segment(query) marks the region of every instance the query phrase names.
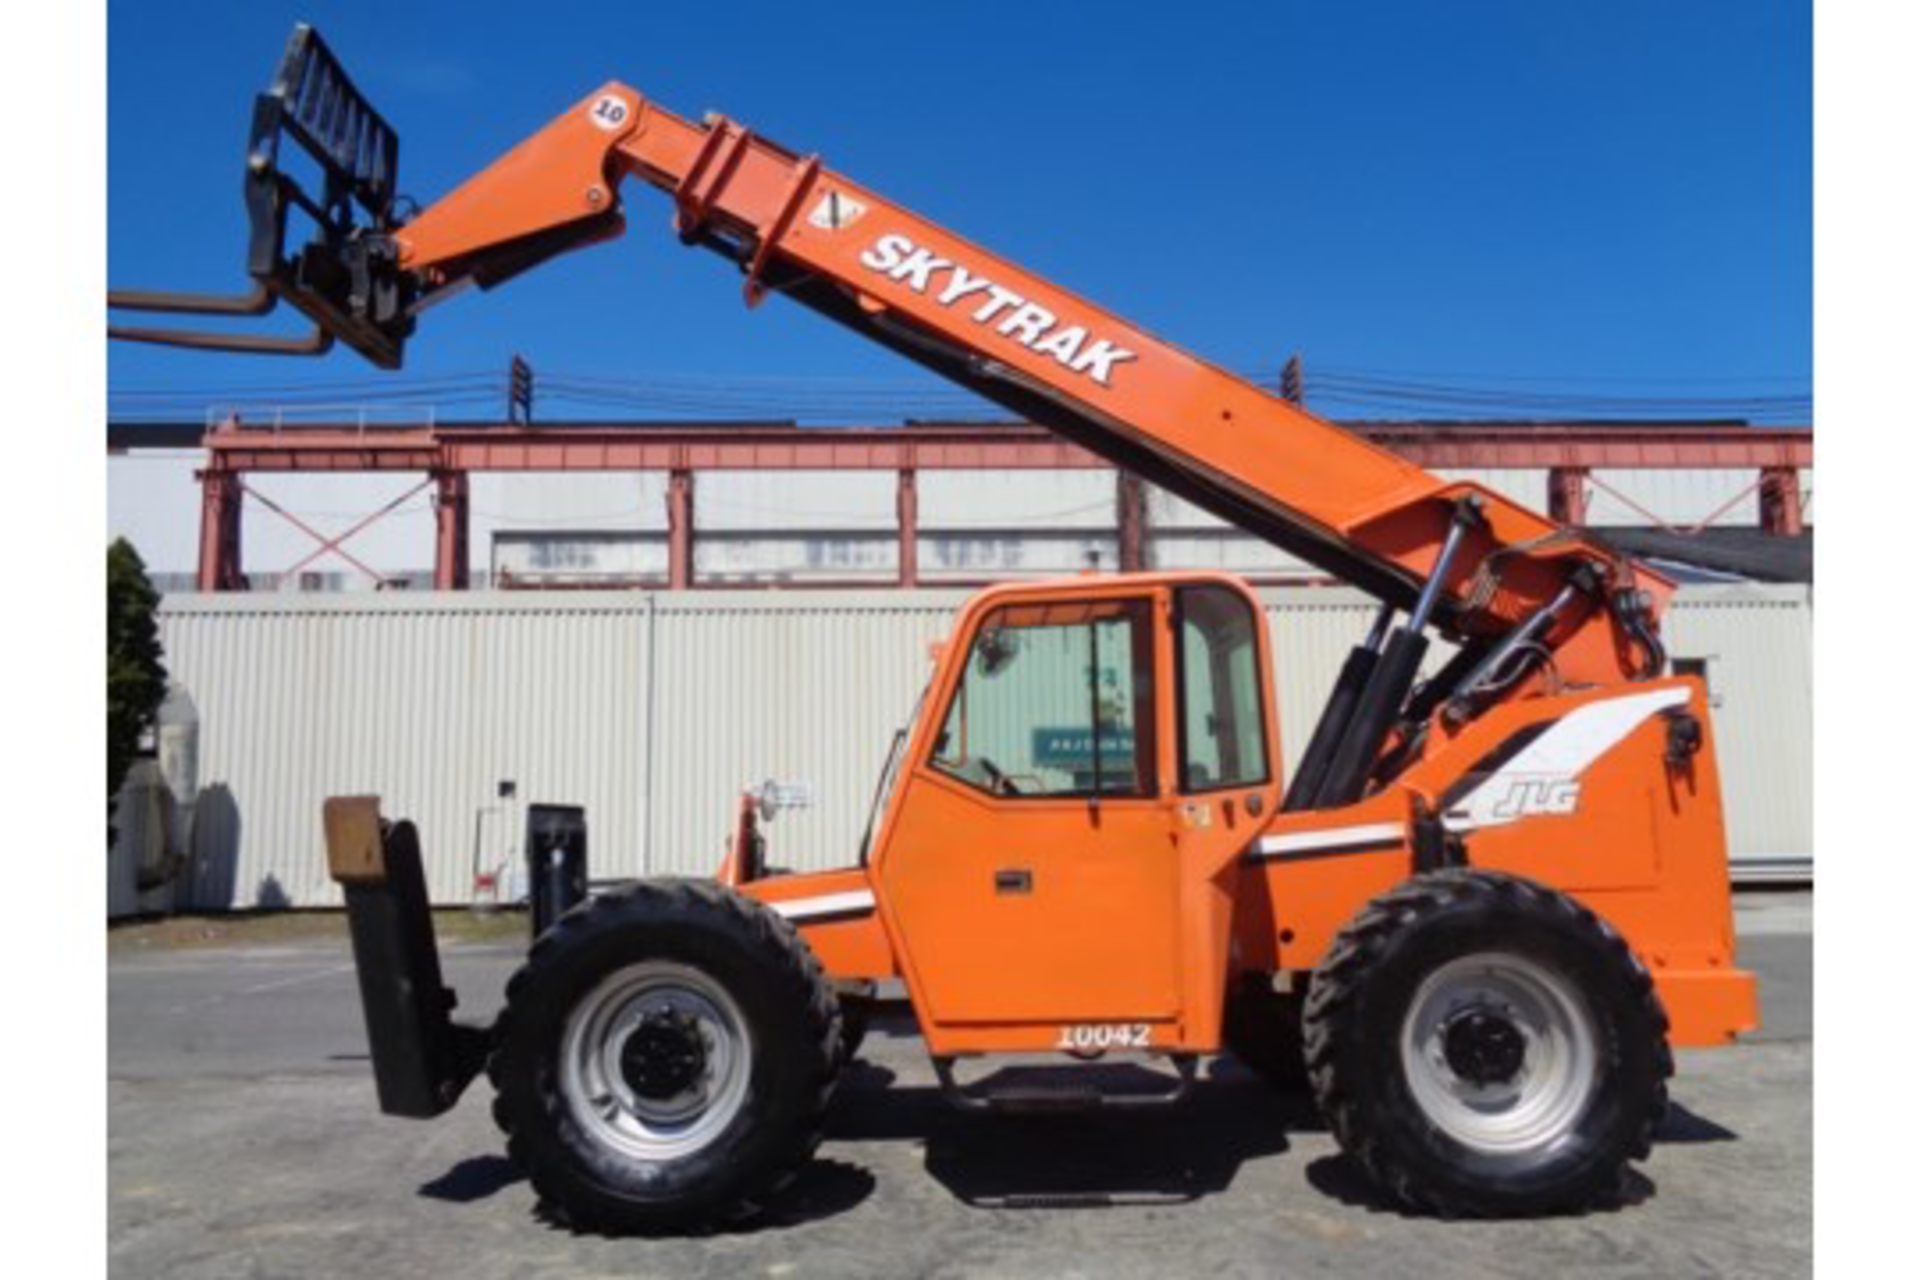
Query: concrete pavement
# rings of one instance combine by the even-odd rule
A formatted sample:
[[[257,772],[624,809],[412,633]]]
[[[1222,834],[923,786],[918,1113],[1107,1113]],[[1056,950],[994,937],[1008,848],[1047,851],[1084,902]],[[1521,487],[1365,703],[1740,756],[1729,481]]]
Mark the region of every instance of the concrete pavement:
[[[695,1239],[644,1241],[575,1236],[542,1220],[526,1182],[504,1161],[482,1081],[447,1118],[422,1124],[377,1114],[349,960],[342,944],[116,954],[110,962],[109,1245],[113,1274],[128,1276],[674,1276],[1122,1276],[1336,1274],[1345,1276],[1736,1275],[1806,1275],[1811,1265],[1811,912],[1791,895],[1767,895],[1757,908],[1742,897],[1743,962],[1760,971],[1767,1029],[1733,1050],[1681,1053],[1671,1116],[1632,1204],[1613,1212],[1539,1222],[1445,1223],[1405,1216],[1382,1203],[1343,1157],[1305,1100],[1275,1093],[1223,1058],[1189,1107],[1159,1115],[977,1120],[941,1104],[922,1046],[906,1017],[883,1020],[841,1086],[820,1157],[756,1228]],[[512,947],[450,947],[445,966],[471,1017],[489,1017],[517,956]]]

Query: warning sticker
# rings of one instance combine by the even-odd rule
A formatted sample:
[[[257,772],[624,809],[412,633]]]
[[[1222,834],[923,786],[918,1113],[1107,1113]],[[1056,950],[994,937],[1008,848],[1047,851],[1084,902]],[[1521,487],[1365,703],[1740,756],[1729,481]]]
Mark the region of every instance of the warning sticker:
[[[824,230],[839,230],[851,225],[867,211],[863,203],[837,191],[827,191],[808,217],[809,224]]]

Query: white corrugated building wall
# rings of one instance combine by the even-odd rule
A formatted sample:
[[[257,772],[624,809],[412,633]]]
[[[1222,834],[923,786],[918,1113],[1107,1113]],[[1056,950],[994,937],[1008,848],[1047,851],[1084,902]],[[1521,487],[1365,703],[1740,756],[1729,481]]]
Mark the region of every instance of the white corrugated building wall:
[[[201,709],[203,738],[193,866],[175,894],[180,904],[211,908],[338,902],[324,869],[317,814],[325,795],[369,791],[421,826],[436,901],[468,901],[476,873],[511,862],[529,802],[578,803],[588,808],[595,875],[710,871],[722,854],[738,790],[769,777],[812,783],[818,807],[779,822],[777,860],[817,868],[854,856],[884,752],[926,678],[928,644],[942,636],[967,584],[1118,566],[1116,476],[1105,469],[992,473],[930,470],[917,476],[919,591],[897,590],[896,483],[892,472],[697,472],[693,483],[695,591],[381,592],[333,560],[323,581],[348,590],[167,596],[162,620],[169,667]],[[1715,693],[1732,852],[1747,875],[1811,868],[1811,586],[1690,584],[1667,622],[1674,656],[1702,662]],[[664,474],[480,474],[473,477],[471,563],[478,581],[662,585],[668,560]],[[1369,600],[1344,588],[1268,586],[1287,762],[1302,748],[1335,669],[1372,614]],[[198,494],[187,455],[110,457],[113,531],[132,535],[157,573],[176,584],[192,563]],[[1752,527],[1755,499],[1742,472],[1598,471],[1588,511],[1593,525],[1645,524],[1642,508],[1680,527],[1708,518]],[[1294,559],[1158,490],[1148,489],[1148,560],[1156,568],[1219,568],[1283,581],[1312,572]],[[407,489],[408,477],[270,476],[250,481],[329,536]],[[345,545],[375,570],[419,581],[432,544],[432,514],[422,493]],[[288,567],[313,549],[312,539],[250,502],[244,535],[249,568]],[[1496,487],[1536,510],[1547,505],[1544,471],[1446,471]],[[131,893],[125,852],[112,869],[114,911],[155,904]],[[166,530],[151,526],[155,492],[168,494]]]
[[[963,590],[873,590],[168,596],[161,626],[171,671],[200,709],[199,782],[190,864],[175,901],[196,908],[335,905],[340,899],[326,874],[319,813],[329,794],[379,793],[389,815],[418,822],[435,901],[470,902],[476,872],[511,868],[529,802],[583,804],[595,877],[711,872],[724,852],[739,791],[768,778],[812,784],[816,806],[778,821],[770,832],[776,863],[811,870],[854,860],[889,743],[911,712]],[[1810,859],[1811,593],[1806,587],[1741,585],[1685,588],[1668,617],[1674,654],[1708,659],[1735,862],[1748,872],[1772,871]],[[1349,588],[1269,588],[1263,592],[1275,636],[1275,685],[1288,764],[1302,747],[1345,650],[1366,627],[1373,604]]]

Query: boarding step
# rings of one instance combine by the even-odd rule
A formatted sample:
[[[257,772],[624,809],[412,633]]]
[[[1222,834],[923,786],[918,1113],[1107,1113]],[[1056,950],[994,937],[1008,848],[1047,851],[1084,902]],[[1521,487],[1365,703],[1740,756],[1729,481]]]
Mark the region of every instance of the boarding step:
[[[1133,1063],[1054,1065],[1017,1064],[1004,1067],[988,1077],[964,1085],[956,1077],[953,1057],[936,1057],[932,1061],[945,1098],[959,1109],[976,1113],[1028,1114],[1167,1107],[1186,1101],[1197,1076],[1197,1055],[1179,1054],[1171,1057],[1177,1075],[1172,1077]]]

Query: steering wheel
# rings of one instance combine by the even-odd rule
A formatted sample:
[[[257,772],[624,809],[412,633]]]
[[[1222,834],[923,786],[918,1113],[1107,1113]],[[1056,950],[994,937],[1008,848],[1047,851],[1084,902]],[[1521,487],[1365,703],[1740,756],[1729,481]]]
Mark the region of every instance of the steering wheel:
[[[990,760],[982,755],[975,758],[995,794],[1016,796],[1023,794],[1009,776],[1000,769]]]

